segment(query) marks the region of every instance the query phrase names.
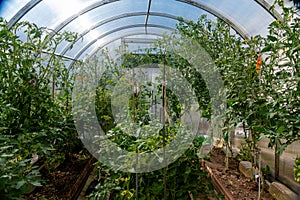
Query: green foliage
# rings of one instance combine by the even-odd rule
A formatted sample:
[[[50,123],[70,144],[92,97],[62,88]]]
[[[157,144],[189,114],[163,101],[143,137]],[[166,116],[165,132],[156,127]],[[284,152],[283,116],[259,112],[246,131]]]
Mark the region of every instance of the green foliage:
[[[41,186],[39,171],[37,170],[38,166],[32,166],[31,159],[25,159],[20,155],[23,155],[21,151],[23,147],[21,146],[20,142],[11,140],[12,139],[8,136],[1,135],[0,138],[1,144],[0,149],[0,162],[1,166],[0,177],[0,190],[3,196],[4,197],[10,199],[15,199],[19,197],[18,194],[26,193],[30,191],[30,185]]]
[[[264,179],[271,180],[272,180],[272,175],[270,169],[271,168],[267,165],[266,167],[262,168],[262,171]]]
[[[178,69],[189,82],[198,89],[199,99],[202,91],[207,87],[202,87],[204,83],[201,77],[198,73],[194,76],[194,74],[189,72],[193,70],[185,60],[176,55],[168,55],[164,52],[160,52],[161,47],[159,46],[144,54],[135,54],[127,53],[122,56],[122,64],[118,67],[117,62],[108,56],[107,52],[102,52],[102,56],[106,58],[102,63],[97,60],[92,60],[94,66],[101,66],[105,69],[98,84],[96,96],[96,111],[98,119],[104,130],[108,139],[122,149],[131,152],[145,153],[154,152],[159,148],[169,144],[177,137],[185,137],[190,134],[182,127],[185,125],[179,120],[183,112],[183,108],[178,98],[171,89],[166,88],[166,94],[163,98],[163,92],[164,88],[162,85],[163,75],[162,70],[157,67],[159,74],[156,80],[158,84],[146,81],[143,82],[135,81],[141,79],[147,79],[143,73],[143,67],[153,63],[172,67]],[[134,174],[115,171],[109,167],[103,165],[99,160],[98,164],[100,173],[98,178],[99,182],[94,191],[90,196],[91,199],[105,199],[109,197],[115,199],[134,199],[136,195],[136,183],[139,188],[138,194],[139,199],[163,199],[164,188],[163,181],[164,169],[146,173],[138,173],[138,183]],[[187,199],[189,190],[195,195],[206,190],[208,195],[213,191],[210,179],[207,179],[207,172],[201,170],[201,164],[198,154],[203,142],[204,143],[208,141],[204,138],[198,138],[191,146],[180,158],[166,168],[167,199]],[[128,84],[130,94],[126,97],[123,90],[118,98],[128,98],[128,105],[121,105],[120,101],[111,100],[113,89],[118,83],[123,85]],[[153,113],[150,111],[151,103],[162,105],[164,99],[166,102],[166,110],[167,114],[164,126],[153,115],[161,116],[160,113]],[[119,116],[113,116],[112,109],[114,107],[120,107],[123,113],[117,113]],[[177,78],[176,74],[172,74],[172,80]],[[114,117],[118,117],[123,120],[115,121]],[[104,105],[110,106],[108,108],[101,107]],[[152,54],[153,51],[158,52],[156,55]],[[130,85],[126,81],[130,81]],[[186,131],[183,133],[179,131]]]
[[[213,187],[211,181],[207,177],[207,172],[201,169],[201,162],[197,154],[197,152],[202,145],[195,140],[192,146],[176,161],[167,167],[166,175],[167,199],[188,199],[188,190],[192,193],[194,197],[197,197],[200,193],[207,196],[213,195]],[[100,181],[96,187],[94,192],[88,197],[91,199],[105,199],[108,197],[115,199],[135,199],[135,174],[112,171],[109,167],[104,166],[100,163],[98,163],[100,171],[99,177]],[[163,180],[164,168],[156,171],[145,173],[141,173],[138,175],[139,193],[139,199],[154,199],[152,200],[163,199],[164,187]]]
[[[229,25],[222,21],[212,22],[204,16],[200,17],[197,22],[190,22],[186,23],[182,20],[178,27],[179,32],[196,40],[211,56],[220,70],[226,90],[227,106],[223,131],[223,137],[228,144],[230,132],[243,124],[247,126],[250,130],[251,137],[255,147],[260,139],[265,138],[270,138],[269,146],[272,147],[276,144],[279,144],[278,153],[282,153],[286,147],[294,141],[299,140],[300,132],[299,107],[300,85],[299,62],[300,46],[299,41],[300,35],[300,26],[299,19],[296,15],[296,9],[285,7],[283,0],[277,0],[271,8],[271,12],[277,4],[283,10],[282,19],[272,22],[269,26],[269,32],[267,37],[256,36],[249,39],[244,40],[232,33]],[[263,64],[257,72],[256,65],[258,56],[262,56]]]
[[[300,53],[299,44],[300,32],[300,20],[296,15],[297,11],[293,8],[286,8],[283,1],[277,1],[274,5],[278,4],[282,9],[282,19],[272,22],[269,26],[269,33],[266,38],[262,38],[263,47],[261,51],[265,56],[265,63],[262,72],[262,76],[263,80],[262,85],[264,95],[267,99],[261,112],[265,122],[259,126],[259,129],[263,135],[262,136],[270,139],[270,147],[272,147],[276,144],[279,144],[278,153],[282,153],[286,147],[294,141],[299,140],[300,128],[300,122],[299,118],[300,112],[300,97],[300,67],[299,57]]]
[[[58,162],[62,162],[67,154],[75,148],[76,142],[76,132],[69,109],[68,102],[70,97],[71,75],[64,65],[64,60],[60,57],[55,55],[56,48],[62,41],[72,42],[78,37],[72,33],[56,33],[44,28],[40,28],[33,24],[26,22],[18,23],[10,29],[8,29],[6,20],[0,19],[0,83],[0,132],[1,148],[0,155],[1,161],[0,180],[0,189],[1,195],[6,196],[11,199],[20,197],[20,195],[26,192],[28,185],[40,186],[41,182],[39,177],[38,166],[33,164],[32,155],[38,155],[40,163],[44,161],[49,169]]]
[[[252,153],[251,146],[243,143],[240,149],[240,151],[238,155],[236,157],[237,160],[240,161],[249,161],[253,162],[253,158]]]

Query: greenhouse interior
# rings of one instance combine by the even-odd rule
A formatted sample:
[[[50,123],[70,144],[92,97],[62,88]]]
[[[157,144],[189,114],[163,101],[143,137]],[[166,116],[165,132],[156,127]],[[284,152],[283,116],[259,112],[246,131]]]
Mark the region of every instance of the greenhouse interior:
[[[123,200],[127,199],[144,200],[300,200],[300,0],[295,0],[1,0],[0,5],[0,151],[0,200]]]

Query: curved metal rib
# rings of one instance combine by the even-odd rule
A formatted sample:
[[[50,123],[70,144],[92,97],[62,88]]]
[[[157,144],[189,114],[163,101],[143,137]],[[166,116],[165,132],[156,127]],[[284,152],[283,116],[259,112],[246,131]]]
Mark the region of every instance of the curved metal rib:
[[[116,29],[110,31],[100,36],[94,40],[89,43],[79,51],[73,59],[76,60],[92,45],[99,40],[97,39],[100,38],[101,38],[115,32],[123,30],[128,29],[139,27],[144,27],[144,24],[138,24],[136,25],[130,25],[122,27],[120,27]],[[138,32],[140,33],[129,34],[125,34],[114,39],[114,40],[106,42],[105,44],[101,45],[101,48],[102,47],[108,44],[113,41],[121,38],[122,37],[130,36],[131,35],[135,35],[146,34],[145,32]],[[172,31],[175,29],[169,27],[163,26],[162,25],[148,24],[148,28],[149,27],[159,28]],[[72,61],[69,66],[72,66],[74,63],[74,61]],[[159,35],[161,34],[153,33],[150,35]],[[94,49],[92,54],[93,54],[97,51],[95,50]],[[148,33],[147,33],[148,36],[150,34]],[[100,47],[97,47],[98,50]]]
[[[276,19],[282,20],[282,16],[280,14],[277,10],[274,10],[274,12],[271,12],[270,9],[271,6],[267,1],[263,0],[255,0],[256,4],[257,3],[262,7]]]
[[[14,25],[27,13],[34,7],[43,0],[32,0],[29,2],[24,6],[12,17],[8,23],[8,27],[9,29]]]
[[[140,16],[145,15],[148,13],[146,12],[135,12],[133,13],[125,13],[120,15],[114,16],[110,18],[104,20],[97,23],[91,27],[87,29],[80,34],[80,38],[78,38],[76,42],[86,35],[87,34],[92,30],[93,30],[107,23],[120,19],[128,17],[136,16]],[[178,17],[176,16],[164,13],[155,12],[151,12],[150,15],[154,16],[158,16],[172,19],[177,20],[178,20]],[[63,50],[61,53],[61,54],[65,54],[70,48],[72,44],[68,44]],[[101,39],[100,37],[99,39]]]
[[[136,35],[140,35],[145,34],[144,30],[143,32],[139,32],[127,34],[122,35],[122,37],[118,37],[120,36],[114,38],[110,40],[109,40],[102,45],[98,47],[97,47],[93,50],[91,51],[90,55],[86,56],[89,57],[91,57],[95,55],[99,49],[101,49],[110,43],[111,43],[117,40],[122,38],[123,37],[127,37]],[[73,59],[72,58],[72,62],[69,64],[68,69],[69,70],[71,69],[74,64],[77,60]],[[162,34],[159,34],[155,32],[151,33],[153,32],[148,32],[147,35],[153,35],[162,36]],[[78,57],[79,58],[82,54]]]
[[[106,36],[119,31],[127,29],[135,28],[140,27],[144,27],[144,24],[137,24],[133,25],[129,25],[117,28],[109,31],[101,35],[97,38],[93,40],[86,45],[78,52],[74,58],[74,59],[78,59],[89,47],[95,43],[100,39]],[[174,28],[169,27],[160,25],[152,24],[148,24],[148,28],[149,27],[159,28],[171,31],[174,31]]]
[[[220,12],[222,11],[217,11],[217,10],[207,6],[201,3],[195,1],[189,0],[176,0],[176,1],[188,4],[196,7],[206,11],[217,17],[221,19],[232,27],[239,35],[245,39],[249,39],[250,38],[250,34],[240,25],[241,26],[236,25],[239,24],[233,19],[228,16],[225,15]]]

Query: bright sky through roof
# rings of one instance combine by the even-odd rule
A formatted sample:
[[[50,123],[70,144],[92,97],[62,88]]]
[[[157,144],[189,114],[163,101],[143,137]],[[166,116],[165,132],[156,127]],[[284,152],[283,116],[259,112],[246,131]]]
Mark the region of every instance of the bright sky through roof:
[[[60,15],[60,19],[64,20],[71,16],[80,11],[88,5],[89,5],[91,1],[86,1],[86,3],[81,2],[83,1],[77,0],[54,0],[50,1],[45,1],[51,10],[58,15]],[[89,18],[84,15],[79,15],[76,21],[76,27],[73,28],[79,30],[81,29],[82,31],[86,29],[86,27],[91,27],[93,24]],[[90,30],[89,35],[90,39],[93,40],[97,38],[99,34],[94,30]],[[55,27],[60,23],[63,21],[59,21],[53,26]]]

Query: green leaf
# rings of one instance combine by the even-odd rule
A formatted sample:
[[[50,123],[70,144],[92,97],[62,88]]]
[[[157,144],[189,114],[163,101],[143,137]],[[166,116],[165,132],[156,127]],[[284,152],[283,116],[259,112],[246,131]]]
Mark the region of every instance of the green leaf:
[[[16,186],[16,189],[20,189],[26,182],[25,180],[21,180],[20,182],[19,180]]]
[[[269,43],[268,45],[264,47],[261,51],[261,53],[267,52],[272,50],[272,47]]]
[[[277,133],[281,134],[282,133],[287,129],[283,126],[281,126],[277,129]]]
[[[269,113],[270,120],[271,119],[277,114],[275,113]]]
[[[299,45],[295,47],[292,49],[291,50],[292,54],[293,53],[297,51],[300,50],[300,43]]]
[[[284,151],[288,145],[286,144],[282,144],[278,150],[277,152],[278,152],[280,156]]]
[[[35,180],[31,181],[30,180],[30,184],[31,184],[38,187],[42,186],[42,185],[39,181]]]
[[[5,158],[6,157],[13,157],[15,155],[13,154],[8,154],[4,153],[0,155],[0,156]]]
[[[269,35],[267,37],[270,41],[274,42],[278,39],[276,37]]]

